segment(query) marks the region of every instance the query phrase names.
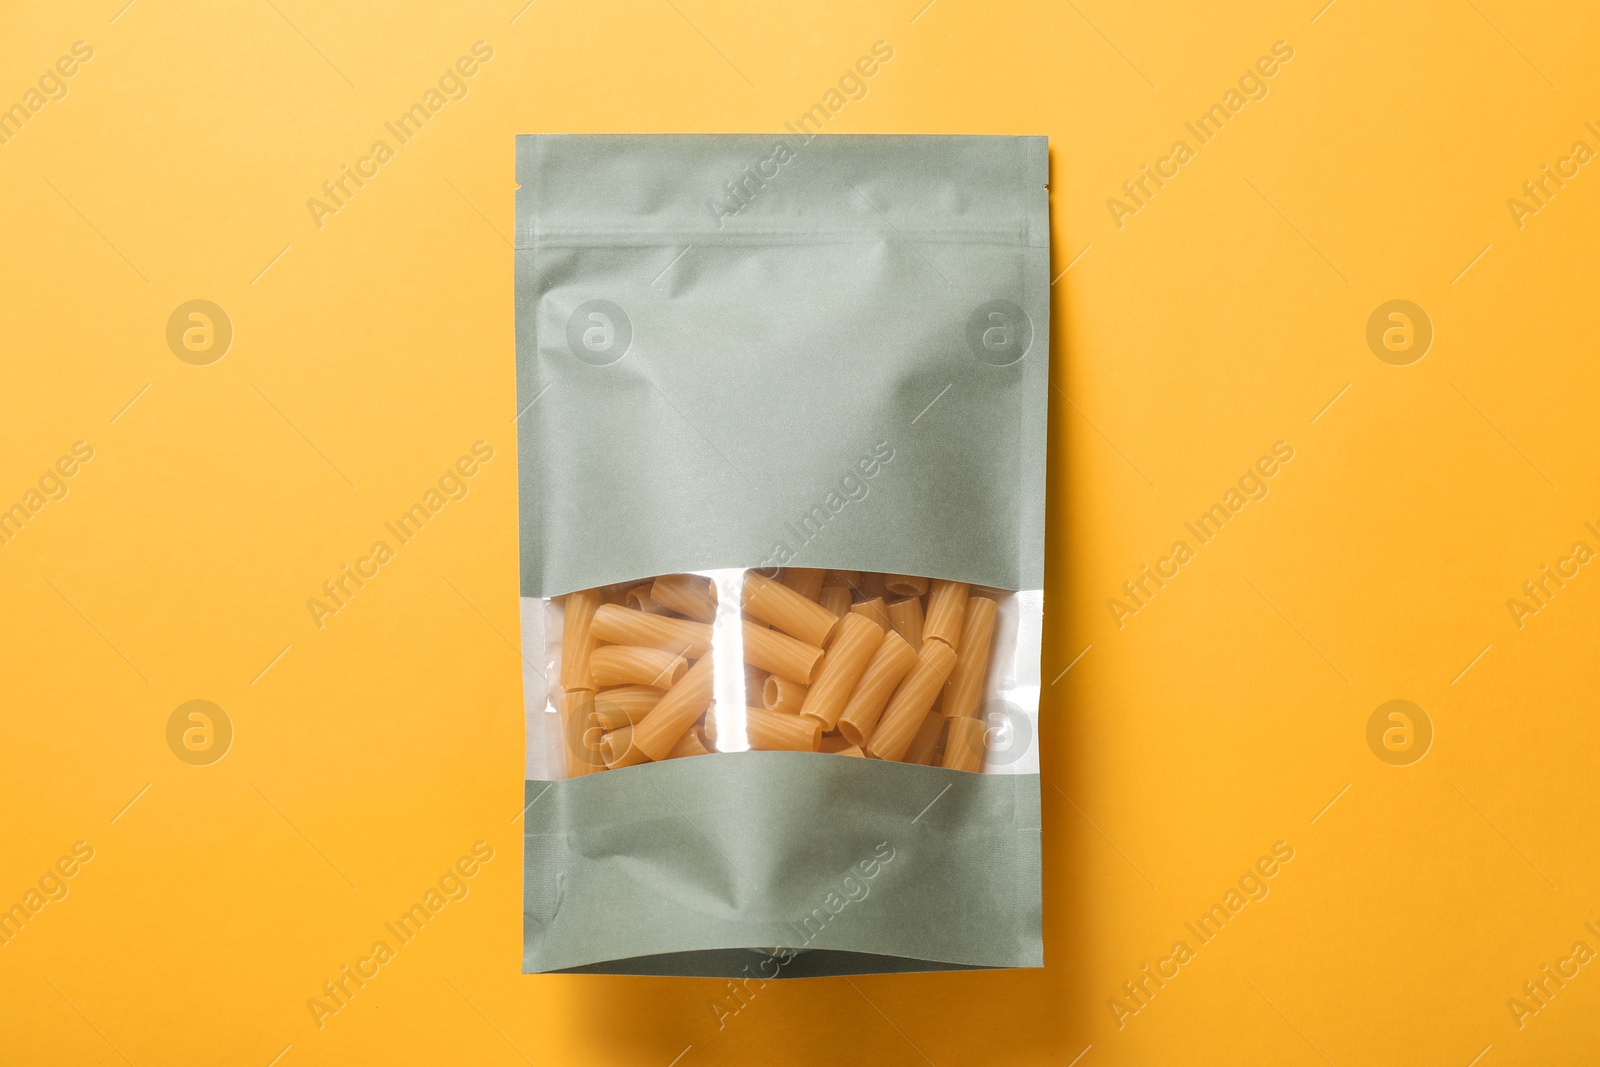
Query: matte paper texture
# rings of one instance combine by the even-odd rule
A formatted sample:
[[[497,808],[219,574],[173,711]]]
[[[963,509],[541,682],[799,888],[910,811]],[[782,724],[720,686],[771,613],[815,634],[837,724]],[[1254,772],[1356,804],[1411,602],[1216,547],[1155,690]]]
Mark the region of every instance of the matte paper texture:
[[[519,137],[516,242],[519,467],[523,595],[544,596],[646,575],[715,567],[795,564],[933,575],[1014,589],[1041,589],[1048,359],[1048,168],[1044,138],[774,135],[599,136]]]

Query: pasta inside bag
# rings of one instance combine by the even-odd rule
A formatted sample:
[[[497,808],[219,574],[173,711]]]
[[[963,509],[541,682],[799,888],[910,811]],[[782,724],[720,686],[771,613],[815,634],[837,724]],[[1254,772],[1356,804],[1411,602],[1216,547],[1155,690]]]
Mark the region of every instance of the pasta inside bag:
[[[526,757],[524,971],[779,977],[1042,965],[1038,750],[1048,343],[1048,156],[1043,138],[911,136],[537,136],[518,138],[516,322]]]

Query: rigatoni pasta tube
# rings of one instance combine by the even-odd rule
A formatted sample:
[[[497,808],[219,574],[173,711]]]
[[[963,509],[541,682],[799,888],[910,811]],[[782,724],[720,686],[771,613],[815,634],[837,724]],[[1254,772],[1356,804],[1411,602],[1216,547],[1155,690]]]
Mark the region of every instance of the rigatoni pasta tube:
[[[703,656],[711,647],[711,624],[650,614],[616,605],[602,605],[593,615],[592,634],[600,640],[617,644],[646,646],[665,650],[691,658]]]
[[[922,636],[924,641],[940,640],[953,650],[958,645],[965,615],[965,610],[970,588],[968,583],[935,579],[931,581]]]
[[[878,758],[893,761],[901,760],[929,710],[945,684],[956,660],[956,653],[942,641],[926,641],[919,657],[919,661],[894,693],[866,745],[866,752]]]
[[[770,675],[765,681],[761,690],[763,706],[768,710],[786,713],[798,714],[806,698],[808,687],[777,675]]]
[[[801,709],[801,715],[815,718],[831,731],[839,719],[851,694],[855,689],[872,656],[884,639],[884,630],[864,614],[849,613],[840,621],[838,632],[827,652],[816,679],[811,685]]]
[[[982,771],[985,760],[985,745],[986,727],[983,719],[967,717],[949,718],[941,766],[950,769],[972,772]]]
[[[753,622],[745,621],[743,625],[743,649],[746,662],[759,668],[803,684],[811,684],[823,650]]]
[[[596,710],[590,713],[588,719],[591,731],[609,732],[624,726],[631,725],[633,721],[616,709],[612,708],[602,709],[597,703]],[[598,737],[590,738],[586,737],[586,743],[591,747],[598,746]]]
[[[809,716],[796,716],[753,707],[746,710],[746,734],[752,750],[817,751],[823,729],[820,722]]]
[[[884,599],[879,596],[851,605],[850,613],[862,615],[870,619],[883,630],[889,630],[891,625],[887,612]]]
[[[778,582],[767,579],[754,571],[747,571],[744,577],[741,599],[743,609],[752,617],[767,623],[779,630],[809,644],[821,647],[838,624],[838,616],[828,609]]]
[[[664,758],[671,759],[689,756],[709,754],[710,750],[704,745],[695,731],[692,729],[687,732]]]
[[[666,689],[679,680],[689,667],[686,659],[669,651],[641,646],[617,645],[602,645],[590,654],[590,672],[597,686],[637,684]]]
[[[811,740],[811,728],[816,725],[816,744],[822,744],[822,724],[812,718],[803,718],[784,712],[772,712],[764,707],[748,707],[744,712],[744,738],[751,749],[767,752],[816,752],[816,747]],[[720,705],[714,705],[706,717],[706,725],[696,727],[701,733],[701,739],[710,750],[715,746],[723,721]]]
[[[717,603],[714,586],[708,578],[690,574],[671,574],[657,577],[650,589],[650,597],[657,604],[701,622],[708,623],[714,619]]]
[[[627,590],[620,603],[624,606],[652,614],[662,614],[667,610],[654,602],[650,596],[650,582]]]
[[[888,592],[905,597],[919,597],[927,593],[929,589],[929,579],[924,577],[896,574],[884,575],[885,581],[885,587]]]
[[[562,649],[560,683],[564,689],[592,689],[596,686],[589,674],[589,658],[593,648],[592,623],[601,605],[602,593],[600,589],[584,589],[567,594],[563,602]]]
[[[942,714],[950,718],[976,716],[981,706],[989,667],[998,606],[994,600],[972,596],[968,601],[958,652],[957,662],[942,703]]]
[[[638,721],[659,702],[663,694],[663,690],[644,685],[627,685],[598,691],[594,696],[593,709],[589,717],[591,723],[607,731]]]
[[[665,757],[710,704],[713,693],[713,656],[703,656],[690,669],[633,728],[632,740],[650,759],[660,759]]]
[[[822,589],[827,573],[826,569],[804,568],[784,568],[781,581],[787,587],[810,600],[817,600]]]
[[[863,572],[859,584],[855,587],[863,599],[884,598],[886,594],[885,575],[878,572]]]
[[[905,639],[895,632],[889,632],[884,638],[868,663],[836,724],[840,733],[854,745],[864,745],[895,689],[918,662],[918,654]]]
[[[923,603],[918,597],[890,602],[886,607],[892,628],[914,649],[920,651],[923,639],[924,619]]]
[[[562,694],[560,708],[561,735],[568,778],[582,777],[600,768],[601,757],[589,743],[590,739],[586,736],[594,706],[594,693],[587,689],[572,689]]]
[[[856,757],[863,757],[866,755],[859,746],[852,744],[840,736],[823,736],[818,749],[819,752]]]
[[[605,734],[601,740],[600,751],[605,761],[606,768],[612,770],[647,762],[649,758],[638,746],[634,739],[635,726],[626,726]]]
[[[839,585],[832,585],[823,587],[819,598],[821,605],[827,609],[836,616],[841,617],[850,611],[852,599],[851,589],[847,586]]]
[[[927,713],[921,726],[908,747],[903,762],[932,766],[938,763],[938,746],[946,727],[946,719],[936,708]]]

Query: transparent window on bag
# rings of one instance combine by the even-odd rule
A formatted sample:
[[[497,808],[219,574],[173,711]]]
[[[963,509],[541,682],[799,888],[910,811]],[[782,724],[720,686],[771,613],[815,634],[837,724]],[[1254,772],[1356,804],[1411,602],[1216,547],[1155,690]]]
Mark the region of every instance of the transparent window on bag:
[[[784,751],[927,766],[974,773],[1035,773],[1040,595],[912,575],[790,567],[781,569],[720,569],[646,577],[533,601],[525,608],[530,659],[543,645],[543,665],[528,664],[541,678],[530,677],[529,777],[551,780],[627,770],[663,761],[753,751]]]

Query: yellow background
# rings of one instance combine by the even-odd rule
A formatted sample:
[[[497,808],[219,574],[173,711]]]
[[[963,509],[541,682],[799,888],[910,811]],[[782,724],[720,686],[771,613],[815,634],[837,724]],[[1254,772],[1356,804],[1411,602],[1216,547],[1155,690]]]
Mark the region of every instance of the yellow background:
[[[1505,203],[1600,120],[1597,16],[1583,4],[1497,0],[1130,5],[1095,0],[997,5],[964,0],[756,5],[694,0],[337,6],[290,0],[200,4],[108,1],[9,5],[0,17],[0,102],[18,99],[79,39],[96,54],[1,152],[0,505],[10,506],[78,439],[96,455],[1,552],[0,903],[17,901],[78,840],[96,855],[0,954],[0,1061],[6,1064],[704,1063],[1531,1064],[1592,1062],[1600,1033],[1600,965],[1590,963],[1520,1028],[1505,1003],[1600,924],[1594,710],[1600,579],[1592,563],[1519,629],[1505,603],[1600,522],[1593,314],[1600,180],[1585,168],[1519,230]],[[522,728],[517,627],[511,256],[513,134],[538,131],[774,131],[809,108],[879,39],[895,54],[828,130],[1049,134],[1053,159],[1052,451],[1044,767],[1046,966],[1042,971],[815,980],[768,986],[720,1032],[707,1005],[722,982],[520,975]],[[480,438],[497,452],[458,501],[319,631],[304,604]],[[470,887],[319,1031],[305,1004],[480,839],[496,850]],[[1106,604],[1279,439],[1296,455],[1213,543],[1120,629]],[[305,204],[481,38],[495,57],[339,214],[314,227]],[[1106,204],[1281,39],[1295,58],[1141,210],[1117,227]],[[1107,1004],[1279,840],[1295,857],[1145,1008],[1118,1023]],[[166,346],[168,315],[196,297],[224,307],[236,336],[220,362],[192,367]],[[1436,333],[1425,359],[1393,367],[1367,348],[1368,315],[1397,297],[1422,306]],[[191,767],[167,748],[167,718],[192,698],[221,705],[236,733],[221,762]],[[1396,767],[1368,748],[1367,719],[1392,698],[1423,708],[1435,735],[1423,760]]]

